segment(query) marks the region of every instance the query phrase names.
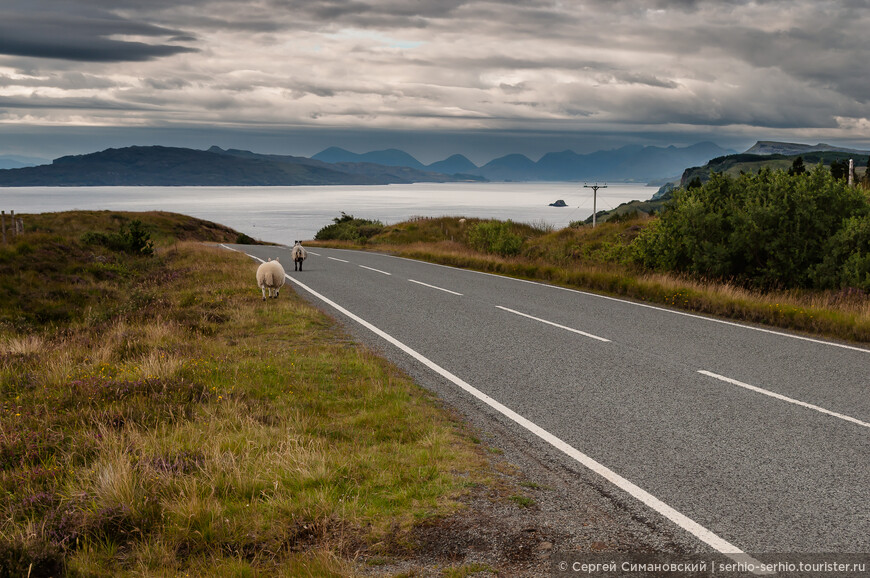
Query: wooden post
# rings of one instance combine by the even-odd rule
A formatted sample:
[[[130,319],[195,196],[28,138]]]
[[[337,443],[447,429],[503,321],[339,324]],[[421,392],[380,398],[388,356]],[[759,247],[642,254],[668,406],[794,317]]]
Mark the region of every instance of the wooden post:
[[[15,237],[16,230],[15,217],[14,210],[13,210],[11,211],[10,212],[11,218],[11,222],[12,236]]]
[[[7,243],[6,234],[5,209],[4,211],[0,211],[0,221],[2,221],[2,240],[4,245]]]

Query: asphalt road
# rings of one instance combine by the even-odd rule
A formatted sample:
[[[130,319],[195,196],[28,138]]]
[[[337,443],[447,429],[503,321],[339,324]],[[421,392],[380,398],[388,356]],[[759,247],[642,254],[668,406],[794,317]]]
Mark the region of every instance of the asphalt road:
[[[487,409],[504,418],[502,407],[519,416],[518,433],[553,445],[569,460],[600,472],[636,500],[713,549],[737,549],[749,553],[870,553],[870,349],[706,318],[663,308],[544,285],[370,253],[313,248],[300,273],[294,273],[288,248],[230,246],[262,259],[279,256],[289,276],[305,287],[289,282],[301,295],[412,363],[437,372],[460,388],[466,385],[495,401]],[[474,403],[485,404],[472,391],[460,390]],[[359,324],[360,318],[384,334]]]

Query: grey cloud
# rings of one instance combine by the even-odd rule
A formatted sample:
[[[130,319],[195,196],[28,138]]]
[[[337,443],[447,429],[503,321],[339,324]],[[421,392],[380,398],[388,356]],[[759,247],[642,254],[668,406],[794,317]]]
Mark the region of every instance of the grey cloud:
[[[673,80],[662,79],[652,74],[641,72],[620,71],[611,73],[610,77],[616,81],[627,84],[633,84],[644,85],[652,87],[672,89],[677,88],[681,85]]]
[[[48,87],[72,90],[89,89],[105,89],[117,87],[117,82],[102,77],[74,72],[65,72],[63,73],[54,73],[43,76],[27,76],[15,78],[0,74],[0,87]]]
[[[465,125],[504,128],[543,125],[605,128],[647,127],[680,126],[688,130],[774,131],[835,129],[841,117],[859,127],[870,115],[870,79],[863,71],[870,57],[870,7],[857,0],[820,3],[809,0],[467,0],[148,0],[4,0],[0,13],[0,54],[61,58],[69,62],[5,58],[1,62],[30,72],[31,79],[0,78],[0,89],[17,87],[104,88],[127,83],[114,97],[147,106],[155,113],[136,117],[147,122],[199,122],[230,118],[259,123],[314,125],[340,119],[339,125],[399,126],[404,120],[449,129]],[[15,97],[18,106],[66,108],[64,99]],[[115,100],[83,100],[79,92],[69,108],[125,106]],[[139,83],[116,61],[154,61],[136,68]],[[163,60],[163,56],[203,49],[195,58]],[[63,76],[63,68],[92,76]]]
[[[107,12],[99,11],[75,2],[63,4],[51,2],[27,5],[15,2],[0,9],[0,54],[88,62],[108,62],[145,61],[187,52],[196,52],[195,48],[171,44],[149,44],[144,42],[116,40],[109,37],[116,35],[127,35],[160,38],[168,37],[181,38],[191,38],[189,34],[144,22],[131,21]]]
[[[144,107],[97,97],[70,97],[58,98],[32,95],[27,97],[6,97],[0,96],[0,109],[6,108],[11,109],[48,109],[124,111],[139,110],[154,110],[150,107]]]
[[[190,82],[186,79],[175,77],[163,78],[158,79],[152,78],[145,79],[144,83],[148,86],[157,90],[177,90],[190,86]]]

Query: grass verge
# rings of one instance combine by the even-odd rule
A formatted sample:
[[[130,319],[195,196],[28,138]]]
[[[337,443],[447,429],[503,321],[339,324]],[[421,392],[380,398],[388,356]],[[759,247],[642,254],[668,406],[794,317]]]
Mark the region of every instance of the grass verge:
[[[364,245],[333,241],[312,243],[321,246],[383,251],[400,256],[462,268],[552,283],[562,286],[614,295],[688,311],[870,344],[870,299],[861,291],[821,291],[799,290],[762,292],[723,282],[694,279],[686,276],[646,272],[628,262],[629,245],[646,224],[645,220],[629,220],[617,223],[601,223],[594,229],[590,227],[568,228],[555,231],[542,227],[514,224],[513,234],[522,238],[522,247],[516,255],[504,256],[473,249],[467,234],[480,221],[476,219],[461,220],[457,217],[419,218],[385,227],[381,233],[368,239]]]
[[[286,290],[279,300],[261,301],[254,282],[255,265],[246,257],[191,242],[173,242],[172,226],[142,218],[161,241],[153,257],[133,256],[85,247],[75,234],[32,230],[3,249],[3,271],[21,279],[40,269],[36,261],[58,268],[55,275],[44,275],[40,289],[65,306],[66,315],[45,317],[15,309],[34,286],[0,286],[0,449],[0,576],[172,576],[186,574],[197,576],[337,576],[350,574],[359,553],[389,555],[415,522],[454,511],[457,497],[474,482],[483,457],[459,424],[439,409],[433,399],[394,367],[346,339],[330,319]],[[89,230],[112,225],[105,215],[86,225]],[[36,215],[27,220],[40,228]]]

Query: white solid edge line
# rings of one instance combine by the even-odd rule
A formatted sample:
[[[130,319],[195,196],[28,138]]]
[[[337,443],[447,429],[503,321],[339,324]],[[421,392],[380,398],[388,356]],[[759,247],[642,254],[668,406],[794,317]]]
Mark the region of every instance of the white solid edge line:
[[[462,294],[457,292],[440,287],[432,285],[422,282],[411,279],[408,279],[408,281],[414,283],[445,292],[453,294],[458,296],[462,296]]]
[[[862,421],[852,417],[825,409],[819,406],[798,400],[758,387],[705,370],[698,370],[699,373],[767,396],[810,409],[865,427],[870,428],[870,423]]]
[[[349,261],[332,257],[327,257],[328,259],[345,263],[349,263]]]
[[[719,319],[665,308],[653,305],[565,287],[520,278],[461,268],[392,255],[380,254],[387,257],[405,260],[472,273],[537,285],[553,289],[561,290],[604,299],[678,315],[709,321],[732,326],[791,338],[805,341],[847,349],[870,354],[870,349],[864,348],[787,333]]]
[[[604,342],[610,342],[611,340],[569,327],[550,321],[536,317],[502,306],[496,306],[496,308],[524,317],[559,328],[565,330],[572,332],[594,339]]]
[[[359,267],[386,275],[390,276],[393,274],[388,272],[377,269],[363,265],[358,265]]]
[[[387,341],[399,349],[527,430],[632,496],[645,505],[671,521],[715,550],[737,562],[752,568],[762,568],[761,563],[732,544],[660,500],[651,494],[568,444],[469,384],[387,333],[361,318],[292,277],[285,274],[286,278],[322,301]],[[771,573],[753,570],[752,573],[762,575]],[[254,259],[263,262],[259,257],[248,255]]]
[[[377,335],[470,394],[594,472],[600,475],[644,504],[668,519],[717,551],[740,563],[745,564],[750,567],[760,567],[761,563],[733,545],[644,490],[540,427],[477,389],[387,333],[361,318],[287,274],[289,280],[341,313]]]

